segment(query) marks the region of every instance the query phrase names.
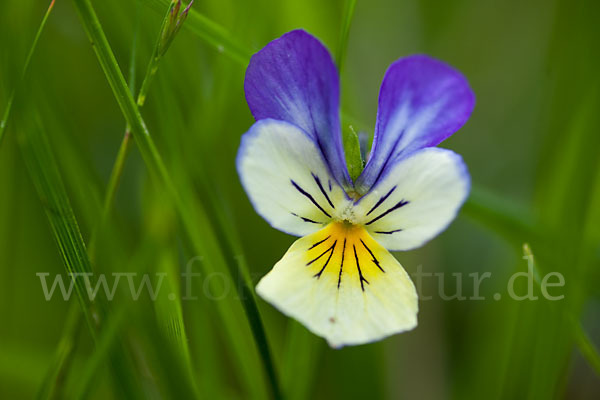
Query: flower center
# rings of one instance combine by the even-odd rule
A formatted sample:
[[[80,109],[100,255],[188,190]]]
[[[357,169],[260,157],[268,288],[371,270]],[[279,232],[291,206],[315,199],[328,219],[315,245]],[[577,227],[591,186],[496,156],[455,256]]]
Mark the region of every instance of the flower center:
[[[334,220],[341,222],[347,225],[358,225],[358,217],[356,214],[356,209],[354,206],[354,201],[349,201],[342,207],[340,207],[340,211],[334,215]]]

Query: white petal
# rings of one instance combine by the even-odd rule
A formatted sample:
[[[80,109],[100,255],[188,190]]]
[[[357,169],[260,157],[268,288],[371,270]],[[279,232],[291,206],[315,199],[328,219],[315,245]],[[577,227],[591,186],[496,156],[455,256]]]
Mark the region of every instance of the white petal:
[[[336,210],[336,205],[347,202],[345,193],[332,176],[324,160],[321,152],[312,138],[299,128],[287,122],[268,119],[257,121],[243,137],[237,159],[237,168],[242,183],[256,211],[275,228],[290,234],[300,236],[314,232],[329,223]]]
[[[298,320],[314,333],[325,338],[332,347],[361,344],[378,340],[394,334],[413,329],[417,323],[418,302],[415,288],[407,273],[393,256],[376,242],[362,227],[335,222],[318,232],[297,240],[283,257],[257,285],[257,293],[285,314]]]
[[[358,220],[381,245],[392,251],[409,250],[420,246],[443,231],[455,217],[468,195],[470,187],[470,178],[465,165],[460,156],[449,150],[438,148],[427,148],[418,151],[388,167],[368,194],[361,198],[356,205],[356,214],[361,216]]]

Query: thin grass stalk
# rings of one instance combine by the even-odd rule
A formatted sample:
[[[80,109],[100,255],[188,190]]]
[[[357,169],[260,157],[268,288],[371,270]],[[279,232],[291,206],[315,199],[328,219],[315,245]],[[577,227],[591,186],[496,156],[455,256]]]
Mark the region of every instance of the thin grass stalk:
[[[96,343],[96,351],[88,358],[80,376],[78,378],[73,397],[75,399],[85,399],[90,397],[90,392],[93,386],[94,379],[97,375],[100,368],[108,359],[111,352],[110,350],[114,347],[118,339],[118,335],[122,327],[126,320],[126,316],[128,309],[128,305],[116,310],[107,321],[100,334]]]
[[[164,283],[167,296],[159,296],[159,298],[154,304],[159,326],[175,351],[181,355],[182,361],[186,368],[187,378],[194,384],[194,377],[192,364],[183,316],[183,311],[181,301],[181,292],[179,286],[179,277],[177,261],[177,255],[166,249],[161,256],[159,255],[159,272],[167,275]],[[193,389],[197,394],[197,388]],[[163,321],[162,325],[159,321]]]
[[[48,8],[43,17],[27,55],[20,78],[16,86],[12,90],[0,123],[0,147],[2,144],[3,140],[10,115],[15,95],[25,78],[32,58],[47,21],[53,9],[56,0],[52,0]]]
[[[90,397],[95,386],[99,382],[96,378],[107,361],[110,362],[115,353],[124,349],[132,354],[133,362],[138,370],[146,371],[149,367],[146,357],[140,357],[139,351],[140,347],[138,337],[134,337],[128,326],[138,325],[143,321],[137,318],[138,315],[143,315],[143,313],[138,313],[136,307],[140,307],[138,302],[126,301],[120,303],[113,308],[111,313],[105,322],[96,342],[96,351],[87,359],[74,380],[71,390],[74,399],[86,399]],[[132,256],[130,263],[137,267],[131,272],[139,274],[145,273],[146,259],[144,255],[150,251],[148,246],[142,244]],[[140,387],[144,389],[143,393],[138,392],[139,396],[148,397],[147,391],[159,391],[155,382],[151,382],[149,386],[147,374],[142,374]],[[146,332],[156,328],[146,325],[142,330]],[[163,345],[155,344],[152,348],[164,349]],[[136,324],[130,324],[132,318],[136,318]]]
[[[208,221],[205,211],[199,208],[195,209],[196,215],[182,199],[169,174],[162,159],[151,138],[149,132],[128,88],[98,19],[89,0],[73,0],[83,25],[118,103],[131,129],[132,133],[144,160],[155,177],[161,181],[172,200],[179,215],[184,228],[198,252],[206,256],[209,261],[203,264],[206,273],[227,270],[226,263],[214,238],[214,233],[209,225],[199,224],[198,221]],[[231,309],[233,303],[221,301],[217,306],[226,326],[226,331],[234,342],[235,349],[233,354],[242,357],[247,353],[248,348],[240,339],[239,331],[240,323]],[[259,352],[265,369],[270,360],[267,354]],[[246,313],[253,313],[252,309],[246,301],[241,301]],[[245,369],[254,367],[248,365],[239,365],[242,372],[251,373]],[[277,383],[270,381],[272,392],[276,393]],[[247,319],[255,318],[247,314]],[[252,330],[253,334],[257,334],[256,330]]]
[[[72,323],[67,323],[64,328],[54,362],[48,372],[38,393],[38,399],[53,399],[62,397],[61,393],[59,389],[69,368],[73,359],[73,354],[77,346],[78,336],[79,329],[81,325],[81,312],[76,304],[72,303],[69,307],[67,321],[72,321]],[[117,161],[118,167],[113,169],[103,205],[102,214],[99,228],[103,227],[106,221],[116,190],[123,166],[126,155],[120,152]],[[131,90],[134,90],[136,77],[136,62],[137,46],[140,27],[141,13],[141,1],[137,0],[137,9],[136,26],[134,30],[134,35],[130,60],[129,83]],[[95,260],[96,240],[98,232],[96,228],[90,239],[88,250],[88,254],[92,265]],[[131,136],[127,130],[124,138],[124,142],[129,142]],[[124,151],[128,151],[128,146],[121,145]],[[120,172],[114,173],[115,169]]]
[[[75,350],[77,346],[77,338],[82,326],[82,313],[79,306],[75,301],[69,304],[69,309],[64,327],[64,332],[61,338],[54,356],[54,360],[50,366],[46,374],[36,397],[39,400],[45,399],[49,400],[60,399],[65,397],[63,390],[68,368],[74,358]]]
[[[599,377],[600,375],[600,353],[585,331],[580,321],[574,313],[567,308],[563,307],[562,310],[563,318],[572,331],[573,339],[580,352],[583,357]],[[523,246],[523,253],[525,257],[531,260],[531,264],[533,271],[533,279],[539,290],[542,286],[542,282],[540,278],[542,275],[529,244],[525,243]]]
[[[344,9],[342,23],[342,27],[337,52],[337,56],[336,58],[338,70],[341,75],[345,58],[348,41],[351,22],[353,17],[356,4],[356,0],[346,0],[344,4]]]
[[[130,128],[127,124],[125,131],[116,159],[111,172],[105,198],[103,204],[103,213],[101,223],[101,227],[105,223],[110,213],[122,175],[127,157],[131,148],[132,141]],[[137,97],[137,104],[140,109],[143,105],[151,82],[158,69],[159,62],[162,57],[159,50],[161,43],[162,34],[176,3],[172,1],[163,19],[152,56],[147,68],[140,90]],[[139,21],[141,4],[141,0],[137,0],[138,8],[138,20],[131,51],[129,75],[130,77],[128,85],[132,95],[135,93],[135,88],[137,57],[137,44],[140,24]]]
[[[142,82],[136,101],[139,108],[143,106],[150,86],[158,70],[160,61],[168,49],[177,32],[180,28],[187,16],[193,1],[191,0],[186,8],[181,14],[181,18],[174,27],[171,26],[175,24],[175,19],[180,19],[179,12],[181,5],[177,0],[172,0],[163,19],[150,61],[147,67],[146,73]]]
[[[233,225],[224,211],[227,207],[226,200],[216,195],[215,190],[217,186],[208,181],[206,176],[199,177],[205,189],[201,192],[206,194],[207,200],[204,204],[205,208],[211,210],[206,215],[214,229],[214,235],[221,248],[224,255],[229,255],[226,259],[228,270],[234,281],[238,283],[237,288],[239,297],[247,310],[246,315],[256,344],[263,359],[267,360],[264,366],[270,384],[273,397],[278,399],[283,397],[272,357],[268,340],[256,301],[256,295],[251,288],[252,284],[249,273],[249,269],[244,257],[241,243]],[[193,195],[188,189],[193,185],[189,182],[181,185],[182,196],[192,199]]]
[[[214,215],[213,224],[216,229],[216,233],[219,238],[218,242],[222,244],[224,253],[232,255],[228,263],[230,267],[230,271],[236,282],[240,282],[240,295],[250,311],[248,314],[249,321],[258,347],[260,351],[268,361],[265,366],[267,375],[272,384],[272,390],[275,398],[282,398],[283,394],[279,385],[279,379],[276,372],[268,341],[266,332],[258,309],[255,292],[252,289],[252,283],[249,272],[249,267],[243,254],[241,242],[230,219],[224,214],[223,198],[220,199],[209,189],[217,186],[209,184],[204,192],[209,194],[211,204],[209,216]]]
[[[41,122],[36,121],[36,126],[24,130],[27,131],[19,136],[19,144],[32,180],[42,202],[68,274],[72,276],[81,276],[92,273],[91,264],[76,220],[55,160],[46,137],[42,132]],[[88,326],[93,337],[95,337],[99,326],[100,316],[98,308],[88,297],[83,279],[77,279],[74,286]]]
[[[129,126],[127,125],[124,132],[123,139],[118,151],[117,157],[112,169],[103,203],[103,212],[101,226],[105,223],[110,213],[111,208],[113,204],[123,171],[126,160],[130,149],[131,139],[131,134]],[[136,22],[130,55],[129,66],[129,78],[128,85],[132,94],[135,92],[137,73],[136,74],[137,64],[138,43],[141,25],[141,13],[142,5],[141,0],[136,0],[137,6],[136,15],[137,13]]]
[[[164,294],[159,296],[153,304],[156,316],[156,335],[160,334],[160,342],[164,343],[161,347],[166,348],[169,359],[169,367],[165,372],[173,388],[177,391],[183,388],[189,393],[186,397],[201,398],[199,392],[191,359],[183,316],[179,283],[180,276],[178,270],[177,256],[172,250],[168,249],[157,255],[158,266],[157,270],[161,273],[166,274],[164,284]],[[165,352],[158,352],[159,358],[165,358]]]
[[[149,63],[148,64],[144,78],[138,94],[136,103],[140,109],[145,103],[146,96],[152,81],[157,71],[161,57],[159,49],[163,30],[164,32],[165,27],[169,20],[169,16],[173,11],[175,3],[172,1],[169,6],[165,16],[164,16],[154,49]],[[132,90],[132,94],[136,92]]]
[[[214,330],[208,330],[203,327],[212,322],[209,315],[200,316],[207,310],[213,307],[212,301],[202,295],[193,306],[189,303],[186,309],[186,325],[191,329],[191,333],[194,340],[190,345],[194,354],[194,364],[200,372],[198,385],[201,390],[201,397],[218,398],[231,397],[232,388],[226,383],[229,379],[228,374],[223,375],[222,372],[227,370],[228,360],[219,354],[220,350],[215,347],[215,339],[220,333]],[[181,196],[188,199],[197,198],[208,211],[207,215],[212,216],[227,214],[228,206],[227,197],[216,196],[220,185],[212,179],[214,175],[202,173],[210,166],[203,162],[198,165],[199,174],[191,176],[189,166],[184,161],[185,157],[181,154],[180,150],[185,144],[177,141],[177,136],[173,136],[173,140],[166,142],[166,150],[172,155],[170,169],[173,176],[177,178],[177,185],[182,191]],[[181,113],[176,96],[167,80],[156,81],[158,86],[154,106],[159,109],[166,118],[161,118],[158,129],[166,131],[185,131],[187,128],[185,124],[186,119]],[[230,237],[229,232],[237,233],[230,215],[223,215],[224,228],[226,239],[232,243],[236,243],[236,237]],[[191,262],[199,261],[192,246],[187,242],[183,249],[185,259],[189,260],[185,270],[189,272],[193,266]],[[228,254],[229,266],[236,265],[243,257],[241,249],[236,247],[233,251],[222,250],[224,254]],[[186,282],[185,294],[190,297],[192,288],[191,282]],[[242,274],[249,271],[244,263],[240,261],[239,268]],[[211,221],[213,226],[219,227],[214,217]],[[252,285],[248,276],[248,286]],[[199,187],[195,186],[198,182],[202,183]],[[240,277],[235,280],[245,279]]]
[[[62,397],[61,392],[65,377],[66,368],[73,358],[74,350],[76,346],[76,338],[81,326],[81,312],[76,302],[70,304],[65,327],[65,332],[60,341],[58,347],[54,356],[54,360],[44,378],[37,395],[37,399],[53,399]],[[40,38],[55,4],[55,0],[52,0],[49,5],[43,17],[37,30],[27,55],[21,74],[20,80],[13,89],[9,97],[0,125],[0,147],[6,131],[6,127],[11,113],[13,102],[16,94],[27,74],[28,69]]]
[[[90,333],[95,343],[97,343],[98,333],[106,315],[106,306],[100,298],[91,301],[88,290],[95,286],[91,266],[81,234],[68,197],[54,156],[38,116],[34,113],[34,122],[22,130],[18,138],[20,148],[31,178],[41,200],[53,234],[67,272],[71,278],[75,279],[74,288]],[[111,361],[114,368],[113,372],[121,390],[125,392],[131,399],[137,398],[134,386],[135,381],[131,378],[128,361],[123,353],[116,353]],[[88,276],[89,287],[83,276]]]
[[[533,308],[534,319],[525,320],[521,330],[538,332],[533,347],[526,341],[510,350],[514,353],[534,352],[536,356],[513,366],[512,380],[521,385],[514,392],[525,393],[529,399],[557,397],[564,393],[567,384],[565,370],[569,364],[573,345],[585,346],[579,350],[585,355],[589,350],[584,342],[576,339],[579,321],[588,294],[586,290],[592,264],[590,253],[585,247],[592,242],[598,243],[598,235],[589,237],[586,228],[590,223],[599,226],[598,213],[592,213],[593,184],[600,171],[597,152],[600,142],[597,132],[600,125],[600,119],[597,111],[600,105],[598,91],[600,84],[596,72],[600,65],[600,59],[594,51],[597,43],[587,32],[598,24],[592,13],[584,7],[573,7],[572,2],[559,1],[556,6],[555,20],[545,65],[552,70],[546,106],[547,122],[541,129],[545,131],[545,142],[541,143],[542,151],[538,168],[539,175],[536,180],[535,205],[541,217],[552,229],[552,236],[543,247],[536,247],[543,270],[560,272],[567,283],[564,287],[564,299],[550,306],[538,301]],[[585,63],[572,63],[579,54],[591,54]],[[579,81],[571,79],[575,75],[587,78]],[[577,98],[569,97],[576,90]]]
[[[181,354],[181,360],[184,364],[183,368],[191,383],[194,393],[198,393],[193,376],[193,371],[181,308],[180,296],[178,294],[175,299],[161,297],[158,301],[153,304],[156,310],[158,319],[162,319],[165,323],[164,329],[168,331],[168,337],[175,347],[176,351]],[[119,149],[117,157],[112,169],[106,194],[103,205],[103,214],[101,222],[101,228],[105,224],[109,216],[120,181],[128,154],[133,143],[129,126],[126,126],[124,137]],[[147,92],[154,77],[158,70],[159,62],[169,46],[163,43],[165,29],[170,19],[173,15],[176,2],[172,1],[168,8],[157,36],[156,45],[146,71],[137,99],[137,103],[140,108],[144,105]],[[139,25],[135,31],[130,60],[130,70],[129,89],[133,95],[135,91],[135,74],[137,41]],[[170,286],[175,287],[174,272],[167,268],[168,276],[167,282],[171,282]],[[187,14],[192,1],[183,13]],[[138,0],[138,17],[141,2]]]
[[[320,359],[324,345],[321,339],[310,332],[297,321],[290,319],[287,324],[286,337],[283,358],[282,381],[285,391],[287,400],[299,400],[311,398],[318,369],[318,363]]]
[[[595,372],[598,377],[600,377],[600,354],[598,349],[585,331],[580,321],[576,320],[570,321],[575,325],[574,334],[574,339],[581,354]]]
[[[182,370],[184,370],[193,391],[197,397],[198,391],[193,378],[194,375],[183,318],[179,290],[168,292],[176,295],[174,299],[161,296],[153,305],[157,313],[157,319],[163,321],[163,325],[159,321],[159,326],[166,330],[168,340],[173,345],[176,352],[181,355],[180,360],[183,364]],[[142,108],[151,83],[158,70],[160,60],[165,53],[170,43],[166,44],[162,43],[165,30],[169,21],[178,10],[173,11],[177,2],[173,1],[167,11],[160,28],[153,54],[147,68],[137,99],[138,107]],[[130,151],[132,143],[130,128],[127,126],[115,163],[113,167],[104,204],[103,222],[106,222],[117,191],[127,157]],[[129,87],[132,94],[135,94],[135,81],[136,45],[138,32],[136,32],[132,49]],[[177,288],[176,272],[162,261],[161,266],[166,270],[160,271],[167,274],[167,284],[173,289]],[[186,16],[192,1],[183,12]],[[138,9],[142,3],[138,0]]]
[[[519,202],[512,202],[486,189],[473,185],[470,194],[461,211],[466,216],[482,224],[497,234],[503,237],[516,248],[520,248],[523,242],[530,241],[537,241],[541,239],[545,236],[540,233],[542,229],[532,215],[531,211]]]

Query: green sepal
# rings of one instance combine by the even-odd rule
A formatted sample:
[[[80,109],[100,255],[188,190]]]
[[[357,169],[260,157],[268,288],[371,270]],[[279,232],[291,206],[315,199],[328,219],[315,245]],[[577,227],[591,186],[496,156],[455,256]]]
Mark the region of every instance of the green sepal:
[[[351,125],[349,125],[342,129],[342,138],[346,162],[350,177],[353,182],[359,177],[364,167],[364,162],[361,156],[360,144],[358,135],[354,130]]]

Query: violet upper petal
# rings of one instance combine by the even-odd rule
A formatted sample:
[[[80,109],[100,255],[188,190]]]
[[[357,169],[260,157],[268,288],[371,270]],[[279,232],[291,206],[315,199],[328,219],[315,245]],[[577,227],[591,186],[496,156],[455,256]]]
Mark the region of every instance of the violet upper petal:
[[[333,175],[341,185],[347,186],[350,181],[345,161],[340,129],[339,110],[339,75],[329,52],[319,40],[302,30],[294,30],[271,42],[252,57],[246,72],[244,87],[247,101],[251,111],[256,120],[269,118],[286,121],[297,126],[310,135],[318,144],[325,157]]]
[[[398,158],[420,149],[437,145],[462,127],[469,117],[474,107],[475,97],[467,81],[463,75],[448,65],[424,55],[416,55],[397,60],[387,70],[380,91],[378,112],[372,149],[367,165],[355,185],[359,192],[365,193],[375,184],[386,165]]]

